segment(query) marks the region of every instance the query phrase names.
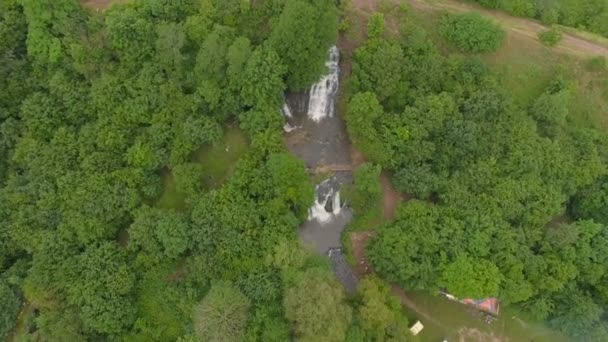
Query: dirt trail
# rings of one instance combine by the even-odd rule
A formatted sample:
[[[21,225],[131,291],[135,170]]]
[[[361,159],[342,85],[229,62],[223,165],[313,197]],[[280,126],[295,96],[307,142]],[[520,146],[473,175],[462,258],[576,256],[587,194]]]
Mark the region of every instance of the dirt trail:
[[[498,22],[510,33],[541,44],[537,37],[538,33],[548,29],[549,28],[532,19],[522,18],[511,16],[501,11],[485,9],[475,5],[452,0],[401,0],[406,1],[413,9],[423,10],[446,11],[456,13],[475,11],[480,13],[485,16],[490,17]],[[557,44],[553,49],[559,52],[585,58],[599,56],[603,56],[608,57],[608,39],[598,38],[607,42],[605,43],[591,41],[571,33],[563,33],[562,41]],[[359,11],[370,13],[374,11],[378,6],[379,0],[353,0],[352,4]],[[392,0],[397,3],[401,1],[399,0]]]
[[[108,8],[111,5],[115,3],[123,3],[129,0],[81,0],[81,2],[83,6],[98,10],[104,10]]]
[[[500,11],[484,9],[476,5],[464,3],[452,0],[436,0],[432,1],[424,0],[407,0],[411,7],[418,9],[445,10],[451,12],[459,13],[472,11],[476,11],[497,21],[510,33],[536,41],[540,44],[537,37],[538,33],[549,29],[535,20],[524,18],[514,17]],[[562,41],[555,46],[554,49],[561,52],[582,57],[592,57],[601,55],[608,57],[608,43],[604,44],[589,41],[584,38],[568,33],[564,33]]]

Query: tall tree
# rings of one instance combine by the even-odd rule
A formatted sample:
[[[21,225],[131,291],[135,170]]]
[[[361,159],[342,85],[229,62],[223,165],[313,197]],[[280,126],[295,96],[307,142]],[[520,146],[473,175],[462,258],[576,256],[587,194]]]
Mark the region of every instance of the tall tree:
[[[337,35],[337,10],[333,1],[323,0],[311,2],[300,0],[287,0],[282,12],[273,28],[269,40],[270,44],[277,52],[287,67],[287,87],[293,90],[303,90],[318,80],[322,74],[326,72],[324,65],[328,50],[335,42]]]
[[[201,341],[220,342],[224,341],[229,342],[237,342],[243,339],[248,316],[248,312],[250,305],[249,300],[237,289],[228,283],[216,283],[210,290],[203,300],[195,307],[193,317],[194,324],[196,335]]]

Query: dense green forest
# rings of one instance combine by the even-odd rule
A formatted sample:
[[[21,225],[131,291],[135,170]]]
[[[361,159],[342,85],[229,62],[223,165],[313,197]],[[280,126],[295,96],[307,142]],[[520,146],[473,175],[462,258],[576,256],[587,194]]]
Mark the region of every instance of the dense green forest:
[[[360,305],[348,304],[325,259],[306,254],[299,246],[296,229],[313,200],[313,188],[302,162],[286,152],[281,140],[283,91],[307,88],[325,72],[324,59],[337,34],[337,10],[333,1],[275,0],[252,2],[217,0],[143,0],[115,6],[104,12],[85,11],[76,0],[0,0],[0,308],[0,340],[10,336],[20,341],[74,341],[97,340],[154,341],[287,341],[292,335],[302,340],[342,341],[353,320],[360,322],[359,336],[373,335],[394,323],[365,313],[366,299],[389,314],[396,310],[382,284],[372,282],[361,291]],[[220,142],[228,125],[238,125],[248,134],[248,147],[223,185],[208,181],[194,152]],[[182,201],[160,202],[168,176]],[[23,302],[18,330],[13,332]]]
[[[608,37],[608,0],[470,0],[488,8],[499,9],[503,10],[512,15],[535,18],[540,20],[545,24],[551,25],[558,24],[578,28],[599,34]]]
[[[606,216],[607,198],[608,135],[589,124],[576,124],[569,115],[572,86],[558,75],[529,107],[519,108],[497,75],[475,57],[443,56],[421,28],[409,27],[402,36],[392,38],[375,28],[366,43],[355,51],[350,99],[345,117],[350,135],[365,155],[392,172],[397,189],[416,198],[401,206],[394,221],[380,227],[367,252],[375,270],[385,278],[409,289],[439,290],[447,289],[456,296],[479,298],[496,295],[505,305],[513,304],[578,340],[604,341],[608,339],[605,308],[608,304],[608,221]],[[450,41],[467,42],[469,30],[456,30],[443,36]],[[383,27],[380,14],[370,21],[374,28]],[[496,39],[487,36],[487,41],[476,40],[474,46],[485,46]]]
[[[477,58],[442,54],[422,28],[404,24],[399,33],[388,34],[382,14],[370,16],[366,41],[354,51],[343,114],[350,137],[369,161],[354,172],[354,185],[344,190],[352,208],[370,223],[380,213],[370,204],[382,201],[381,172],[387,170],[398,190],[415,198],[399,206],[395,220],[379,226],[366,254],[378,276],[362,279],[356,293],[349,297],[334,276],[329,261],[302,248],[296,231],[314,200],[314,184],[303,162],[287,151],[282,136],[283,118],[280,111],[286,92],[306,90],[324,74],[327,50],[336,43],[341,13],[335,0],[133,0],[99,12],[83,8],[77,0],[0,0],[0,340],[19,341],[409,341],[406,313],[386,281],[411,289],[434,291],[445,288],[458,297],[495,296],[579,340],[608,341],[608,137],[607,133],[571,117],[573,85],[558,75],[529,107],[519,107],[498,75]],[[532,2],[478,1],[513,12],[608,34],[606,0]],[[439,35],[463,53],[492,52],[501,46],[506,32],[480,15],[444,15]]]

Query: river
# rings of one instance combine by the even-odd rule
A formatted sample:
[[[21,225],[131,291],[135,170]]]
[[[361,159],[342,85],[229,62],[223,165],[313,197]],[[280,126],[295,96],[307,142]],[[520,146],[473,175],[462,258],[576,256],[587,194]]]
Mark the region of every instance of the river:
[[[336,275],[349,293],[356,291],[357,279],[343,256],[341,242],[341,234],[353,217],[352,210],[341,200],[340,191],[344,185],[352,182],[351,161],[350,154],[351,146],[344,123],[336,108],[339,91],[339,50],[334,46],[329,49],[326,63],[327,73],[307,91],[300,93],[291,93],[286,96],[283,112],[287,122],[284,127],[286,141],[289,150],[304,162],[312,174],[325,169],[323,180],[316,185],[316,195],[315,202],[309,210],[308,218],[299,229],[299,235],[303,244],[319,254],[329,256]],[[339,167],[340,171],[330,171]]]

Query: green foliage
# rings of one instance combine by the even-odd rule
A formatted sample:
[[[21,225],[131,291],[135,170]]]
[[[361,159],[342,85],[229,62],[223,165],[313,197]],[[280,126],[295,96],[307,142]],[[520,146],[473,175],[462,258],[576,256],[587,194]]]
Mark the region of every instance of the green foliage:
[[[539,40],[544,44],[551,47],[554,46],[561,41],[562,37],[562,36],[561,32],[554,28],[551,29],[546,31],[539,32],[538,37]]]
[[[292,322],[297,339],[301,341],[343,341],[352,315],[350,308],[344,302],[344,292],[336,282],[323,270],[313,268],[299,275],[294,286],[286,290],[284,301],[285,313],[286,318]]]
[[[86,249],[82,254],[75,257],[73,269],[69,271],[72,280],[68,290],[68,302],[81,308],[80,316],[85,327],[94,331],[101,333],[117,334],[123,332],[135,320],[135,309],[131,306],[125,306],[124,302],[130,301],[133,294],[134,278],[126,262],[126,253],[113,243],[104,243],[97,246],[92,246]]]
[[[441,277],[440,284],[457,297],[462,298],[484,298],[498,295],[501,278],[500,270],[492,263],[486,260],[480,259],[476,260],[465,256],[459,256],[451,263],[446,266],[442,273]]]
[[[19,310],[21,305],[20,300],[13,290],[4,280],[0,279],[0,306],[2,309],[0,312],[0,338],[6,338],[9,332],[11,332],[15,324]]]
[[[282,79],[286,72],[286,70],[276,52],[267,46],[263,46],[255,50],[248,60],[244,69],[243,81],[241,83],[241,91],[244,101],[247,105],[262,108],[276,108],[280,105],[285,87]]]
[[[358,288],[358,293],[361,302],[356,316],[362,329],[362,333],[367,337],[366,340],[381,341],[407,341],[407,336],[409,335],[408,322],[402,311],[400,299],[391,294],[389,285],[376,278],[369,277],[362,280]]]
[[[228,283],[216,283],[210,290],[203,300],[194,308],[193,319],[196,335],[200,340],[217,342],[222,341],[242,341],[248,316],[248,311],[250,304],[247,298],[237,289]]]
[[[608,71],[608,63],[606,57],[602,56],[599,56],[591,58],[587,61],[585,66],[588,71],[593,72],[603,72]]]
[[[191,243],[190,230],[190,225],[184,216],[171,210],[166,210],[147,207],[144,206],[138,209],[134,216],[134,220],[129,229],[129,233],[130,241],[133,247],[142,249],[144,253],[154,257],[165,259],[173,260],[177,258],[188,249]]]
[[[581,190],[574,198],[572,205],[572,212],[575,217],[581,219],[592,219],[597,222],[608,226],[608,212],[602,209],[608,207],[608,179],[604,177],[599,179],[591,185]]]
[[[354,185],[353,190],[348,197],[350,202],[350,206],[358,212],[363,212],[370,207],[373,207],[377,205],[382,195],[382,189],[380,186],[380,173],[381,169],[379,165],[365,163],[356,169],[354,175]]]
[[[384,15],[381,13],[375,13],[369,18],[368,25],[368,39],[377,39],[381,37],[384,32],[385,28]]]
[[[357,94],[351,99],[346,116],[347,127],[350,135],[364,153],[374,158],[374,161],[381,162],[388,159],[387,153],[381,143],[378,130],[376,127],[384,115],[383,110],[374,93],[367,92]]]
[[[608,37],[608,6],[605,1],[589,0],[565,0],[543,1],[511,0],[473,0],[485,7],[504,10],[513,15],[528,17],[539,19],[546,25],[561,24],[586,30]]]
[[[324,0],[312,2],[300,0],[287,0],[282,12],[273,28],[269,40],[271,45],[281,58],[287,69],[287,77],[286,84],[290,90],[302,90],[308,87],[318,79],[325,71],[324,62],[329,48],[335,42],[337,35],[337,12],[334,1]]]
[[[410,201],[398,208],[395,221],[381,225],[368,246],[367,255],[374,268],[383,278],[409,289],[435,290],[444,287],[459,297],[498,297],[503,304],[515,304],[539,319],[546,319],[559,329],[580,340],[603,335],[606,326],[598,319],[606,302],[605,290],[599,285],[606,273],[605,258],[601,257],[605,238],[605,208],[606,132],[575,123],[573,112],[579,110],[573,100],[575,87],[557,77],[525,108],[519,108],[503,85],[501,76],[492,73],[476,59],[441,56],[422,32],[413,29],[399,48],[404,58],[401,64],[382,71],[386,74],[401,73],[406,89],[392,98],[379,100],[384,88],[369,87],[363,94],[356,89],[350,96],[346,118],[347,128],[357,146],[370,158],[394,175],[394,183],[401,192],[415,195],[419,200]],[[366,334],[359,319],[348,332],[353,339]],[[364,51],[380,40],[374,37],[359,49]],[[354,80],[364,75],[363,68],[353,67]],[[559,224],[570,219],[594,220]],[[581,305],[569,302],[571,297]],[[563,217],[569,208],[570,217]]]
[[[235,281],[254,306],[240,306],[238,339],[287,341],[291,329],[282,309],[283,274],[296,274],[305,262],[294,230],[304,218],[314,193],[303,163],[286,153],[280,135],[283,119],[279,111],[287,81],[304,89],[324,72],[323,64],[328,48],[335,42],[337,13],[333,1],[274,0],[255,2],[236,0],[131,1],[100,12],[87,11],[76,1],[0,0],[0,220],[1,336],[6,335],[13,326],[21,289],[27,300],[17,339],[49,341],[120,340],[146,341],[197,338],[189,334],[192,309],[214,281]],[[11,275],[10,296],[4,285],[4,273],[19,268],[22,275]],[[305,44],[293,44],[305,36]],[[304,7],[307,17],[296,11]]]
[[[444,14],[440,26],[440,33],[444,39],[456,46],[460,50],[464,52],[477,53],[492,52],[497,50],[501,46],[506,34],[502,28],[489,19],[482,17],[477,11],[459,15],[448,14]]]
[[[363,47],[356,50],[354,54],[353,72],[352,85],[354,93],[359,92],[374,92],[380,101],[384,101],[397,95],[403,95],[405,83],[401,69],[404,62],[404,58],[403,53],[399,46],[382,39],[376,38],[372,38]]]
[[[180,193],[191,199],[196,197],[201,190],[201,184],[202,168],[200,164],[196,163],[186,163],[175,166],[172,170],[172,174],[174,178],[175,182],[176,190]]]

